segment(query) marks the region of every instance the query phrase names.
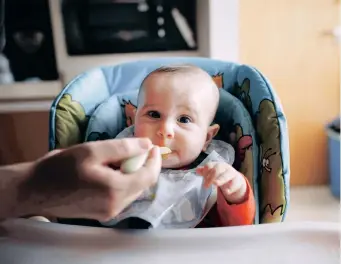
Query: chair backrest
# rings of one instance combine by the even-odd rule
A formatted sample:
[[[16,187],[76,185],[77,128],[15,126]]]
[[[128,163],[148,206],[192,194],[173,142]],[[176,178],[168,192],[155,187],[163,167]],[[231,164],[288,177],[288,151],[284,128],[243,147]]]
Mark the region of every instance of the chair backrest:
[[[100,67],[86,72],[78,76],[68,84],[54,101],[50,113],[50,128],[49,143],[50,149],[63,148],[86,141],[101,140],[114,137],[126,126],[133,124],[136,105],[136,95],[142,81],[147,74],[161,66],[171,64],[188,63],[196,65],[207,71],[212,77],[220,90],[220,101],[215,121],[220,124],[221,130],[218,137],[234,145],[236,152],[236,160],[234,166],[248,178],[254,191],[257,204],[257,214],[254,223],[266,223],[279,222],[284,220],[289,201],[289,179],[290,171],[289,146],[286,120],[279,100],[269,82],[259,71],[250,66],[204,58],[159,58],[126,63],[115,66]]]

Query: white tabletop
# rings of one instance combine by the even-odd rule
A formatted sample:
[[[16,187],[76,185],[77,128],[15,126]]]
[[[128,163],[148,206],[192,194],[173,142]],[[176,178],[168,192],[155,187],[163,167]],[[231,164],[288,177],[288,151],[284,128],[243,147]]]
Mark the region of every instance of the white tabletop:
[[[319,264],[340,263],[340,231],[338,223],[287,223],[237,227],[202,229],[139,231],[121,232],[109,229],[62,225],[21,219],[15,220],[8,220],[0,224],[0,263],[33,264],[57,263],[70,264],[104,264],[108,263],[133,264],[153,264],[184,263],[207,264],[212,261],[216,263],[236,263],[241,264],[260,263],[265,264],[300,263]]]

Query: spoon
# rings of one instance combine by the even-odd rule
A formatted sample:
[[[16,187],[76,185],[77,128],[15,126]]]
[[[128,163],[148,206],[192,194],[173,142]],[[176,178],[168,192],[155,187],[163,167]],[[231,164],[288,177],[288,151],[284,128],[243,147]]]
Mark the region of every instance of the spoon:
[[[148,152],[145,153],[137,156],[135,156],[130,158],[124,161],[121,165],[120,170],[124,173],[132,173],[140,169],[145,163],[148,157]],[[170,154],[172,151],[167,147],[160,147],[160,151],[162,158],[166,158],[166,155]]]

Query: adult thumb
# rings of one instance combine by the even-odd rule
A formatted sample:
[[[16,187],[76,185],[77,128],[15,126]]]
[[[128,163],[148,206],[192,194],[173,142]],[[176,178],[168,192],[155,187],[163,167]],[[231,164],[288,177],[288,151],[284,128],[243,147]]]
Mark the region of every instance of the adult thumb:
[[[55,149],[51,151],[50,151],[46,154],[42,157],[44,158],[47,158],[55,155],[63,151],[65,149]]]
[[[135,186],[140,189],[143,189],[148,188],[156,183],[158,179],[161,169],[161,163],[162,165],[160,150],[158,146],[154,146],[149,153],[149,155],[143,167],[142,167],[137,171],[135,173],[131,174],[131,179],[135,181]]]

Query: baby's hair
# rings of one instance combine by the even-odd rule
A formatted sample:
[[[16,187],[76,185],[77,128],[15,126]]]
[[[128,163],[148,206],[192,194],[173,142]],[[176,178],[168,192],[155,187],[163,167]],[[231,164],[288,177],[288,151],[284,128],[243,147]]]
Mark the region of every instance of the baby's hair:
[[[143,80],[140,87],[140,91],[147,79],[151,76],[155,74],[170,73],[175,73],[173,74],[180,73],[193,73],[195,72],[207,75],[209,76],[207,72],[200,68],[194,65],[190,64],[174,64],[172,65],[162,66],[154,70],[147,75]]]
[[[196,70],[205,71],[200,68],[194,65],[190,64],[173,64],[175,65],[162,66],[153,71],[149,74],[150,75],[154,73],[163,73],[180,72],[187,72]],[[149,75],[147,75],[145,79],[149,77],[147,76]]]
[[[171,73],[177,74],[178,73],[196,73],[201,74],[211,80],[212,80],[212,84],[215,85],[215,84],[210,75],[205,71],[199,67],[192,64],[187,64],[183,63],[185,64],[173,64],[159,67],[148,74],[143,80],[140,87],[138,94],[138,98],[139,98],[141,90],[143,89],[143,86],[146,80],[151,76],[156,74]]]

